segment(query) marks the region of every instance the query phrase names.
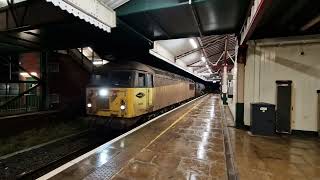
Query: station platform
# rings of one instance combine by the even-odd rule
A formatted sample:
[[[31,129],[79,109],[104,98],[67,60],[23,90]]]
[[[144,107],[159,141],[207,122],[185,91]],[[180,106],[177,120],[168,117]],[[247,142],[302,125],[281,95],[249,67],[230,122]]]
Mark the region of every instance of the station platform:
[[[108,143],[74,160],[39,178],[40,179],[143,179],[206,179],[215,177],[219,179],[227,179],[227,172],[224,148],[224,143],[221,107],[219,96],[211,95],[206,96],[196,99],[176,109],[150,121],[142,127],[136,128]]]
[[[112,179],[116,180],[137,179],[151,179],[194,180],[239,179],[254,180],[259,179],[263,180],[278,179],[320,179],[320,141],[318,137],[310,138],[281,135],[272,137],[252,136],[246,131],[234,128],[230,123],[232,116],[227,106],[223,106],[219,95],[210,94],[189,102],[150,121],[85,154],[37,179],[67,180],[72,179]]]

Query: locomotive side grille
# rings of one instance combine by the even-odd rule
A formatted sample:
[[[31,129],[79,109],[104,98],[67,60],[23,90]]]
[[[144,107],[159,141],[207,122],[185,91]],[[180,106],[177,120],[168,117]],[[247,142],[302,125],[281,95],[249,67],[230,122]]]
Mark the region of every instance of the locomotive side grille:
[[[109,102],[109,98],[98,98],[97,101],[97,109],[100,110],[108,110],[110,107]]]

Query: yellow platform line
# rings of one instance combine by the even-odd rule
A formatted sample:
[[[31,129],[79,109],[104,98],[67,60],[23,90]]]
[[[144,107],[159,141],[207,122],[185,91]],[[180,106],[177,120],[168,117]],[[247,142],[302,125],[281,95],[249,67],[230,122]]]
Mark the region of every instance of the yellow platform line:
[[[168,127],[164,130],[157,136],[151,141],[143,148],[138,152],[140,153],[146,149],[154,142],[160,137],[164,134],[171,128],[179,122],[189,113],[194,109],[200,104],[204,101],[203,100],[202,98],[201,101],[195,105],[181,116],[174,122]],[[135,157],[135,156],[133,157],[127,162],[125,166],[121,167],[119,171],[113,175],[111,179],[115,176],[120,172],[121,172],[123,168],[129,164]]]
[[[168,127],[164,130],[157,136],[144,147],[140,152],[144,151],[147,148],[153,143],[160,137],[164,134],[171,128],[179,122],[188,114],[201,103],[202,103],[203,100],[202,100],[193,107],[186,112],[181,116],[174,122]]]

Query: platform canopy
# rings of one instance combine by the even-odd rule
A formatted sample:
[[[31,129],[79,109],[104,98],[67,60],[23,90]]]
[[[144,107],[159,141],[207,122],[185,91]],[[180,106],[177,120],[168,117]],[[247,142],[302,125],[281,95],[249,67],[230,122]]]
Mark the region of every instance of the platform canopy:
[[[193,36],[205,36],[215,34],[222,34],[238,32],[246,15],[247,10],[250,0],[173,0],[131,0],[122,6],[116,9],[118,17],[137,31],[143,34],[148,38],[152,40],[159,40],[181,38]]]
[[[242,23],[246,16],[247,8],[249,4],[249,0],[226,0],[222,1],[214,0],[155,0],[151,1],[147,0],[133,0],[116,9],[118,17],[129,26],[145,38],[154,42],[153,46],[150,50],[151,54],[193,75],[206,80],[213,80],[218,79],[216,76],[219,72],[222,62],[222,57],[225,47],[226,34],[230,33],[228,46],[230,56],[227,56],[229,61],[234,55],[236,43],[236,38],[233,33],[240,31]]]
[[[213,36],[198,37],[184,38],[167,40],[163,40],[155,41],[153,47],[150,51],[151,54],[191,74],[207,81],[220,81],[219,74],[222,65],[225,63],[232,65],[234,62],[235,50],[237,42],[235,35],[211,35]],[[225,50],[226,52],[226,56],[224,56]]]

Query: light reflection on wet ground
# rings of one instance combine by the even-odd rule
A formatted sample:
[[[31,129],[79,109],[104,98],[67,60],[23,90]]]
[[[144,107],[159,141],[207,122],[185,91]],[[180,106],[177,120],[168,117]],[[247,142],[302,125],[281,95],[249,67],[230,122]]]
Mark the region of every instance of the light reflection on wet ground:
[[[220,97],[213,95],[209,95],[161,118],[156,121],[110,145],[106,146],[103,151],[87,158],[69,168],[52,178],[53,179],[114,179],[119,180],[130,179],[170,179],[174,180],[185,179],[191,180],[214,179],[227,179],[226,159],[225,155],[223,127],[223,119],[224,117]],[[281,179],[320,179],[320,150],[319,139],[301,139],[290,137],[253,137],[248,135],[246,131],[236,129],[229,127],[230,138],[235,160],[235,165],[240,178],[245,180]],[[231,118],[227,112],[227,120]]]

